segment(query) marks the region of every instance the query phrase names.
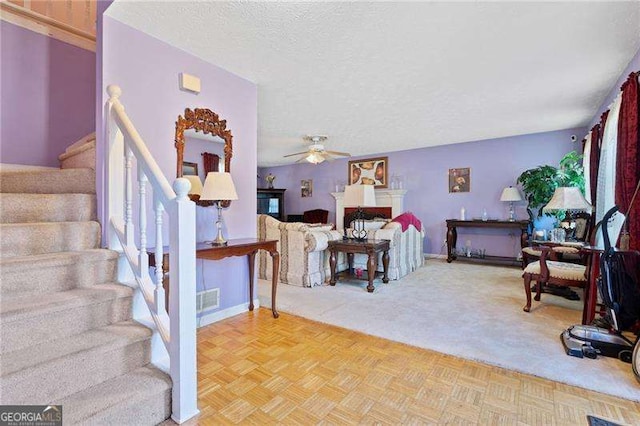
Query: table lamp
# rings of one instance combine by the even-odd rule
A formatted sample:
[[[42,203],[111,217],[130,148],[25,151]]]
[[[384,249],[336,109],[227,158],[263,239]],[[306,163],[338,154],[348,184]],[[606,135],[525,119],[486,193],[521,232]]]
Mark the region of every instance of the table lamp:
[[[568,212],[575,211],[580,211],[591,212],[592,207],[586,200],[578,187],[557,187],[549,203],[543,207],[543,212],[552,211],[564,210]]]
[[[216,223],[217,231],[216,239],[212,243],[212,245],[219,246],[226,245],[228,241],[223,238],[222,229],[223,225],[222,208],[221,202],[228,200],[237,200],[238,198],[233,181],[229,172],[209,172],[206,177],[200,200],[211,200],[216,203],[218,211],[218,215]]]
[[[550,201],[543,207],[543,211],[554,211],[561,210],[580,211],[591,212],[591,205],[586,200],[578,187],[557,187]]]
[[[191,187],[188,193],[190,199],[195,202],[199,200],[202,193],[203,187],[202,182],[199,177],[200,176],[194,175],[183,175],[183,177],[187,179],[191,183]]]
[[[500,199],[500,201],[505,202],[509,202],[509,218],[508,220],[512,222],[517,220],[516,219],[514,207],[514,202],[522,201],[522,197],[518,189],[510,186],[503,189]]]
[[[345,186],[344,201],[344,207],[357,207],[353,222],[352,237],[359,241],[365,241],[367,238],[367,231],[364,224],[364,217],[362,207],[375,207],[376,205],[375,190],[373,185],[350,185]],[[346,227],[345,229],[345,237],[346,235]]]

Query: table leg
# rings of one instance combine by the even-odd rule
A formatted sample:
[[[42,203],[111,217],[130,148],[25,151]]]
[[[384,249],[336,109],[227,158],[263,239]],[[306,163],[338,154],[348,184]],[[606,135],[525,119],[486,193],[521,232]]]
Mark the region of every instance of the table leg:
[[[388,269],[390,257],[387,249],[383,253],[382,259],[383,263],[383,283],[386,283],[385,284],[389,282],[388,275]]]
[[[349,275],[353,275],[354,274],[353,267],[354,257],[354,253],[347,253],[348,267],[348,271]]]
[[[331,273],[330,284],[331,286],[335,286],[336,282],[336,267],[337,265],[336,254],[335,250],[330,250],[330,259],[329,257],[330,269]]]
[[[523,281],[526,298],[526,303],[523,309],[526,312],[530,312],[531,306],[531,288],[530,284],[532,278],[530,274],[524,274],[523,276],[524,280]],[[540,285],[539,282],[538,285]]]
[[[522,228],[521,237],[521,248],[524,248],[528,246],[529,244],[529,235],[526,228]]]
[[[272,313],[274,318],[278,318],[279,314],[276,308],[276,298],[277,288],[279,269],[279,264],[280,256],[278,251],[270,251],[270,256],[271,254],[273,268],[272,271]]]
[[[254,266],[255,256],[257,251],[253,251],[247,255],[248,260],[249,272],[249,310],[252,311],[254,310],[253,297],[254,271]]]
[[[376,255],[375,251],[370,251],[368,254],[367,270],[368,274],[368,281],[367,292],[374,292],[374,287],[373,282],[375,274],[376,266]]]
[[[447,234],[447,262],[450,263],[456,259],[455,249],[457,242],[457,232],[456,228],[452,226],[453,227],[448,227]]]
[[[165,295],[165,309],[168,314],[169,312],[169,290],[170,286],[169,281],[169,274],[164,272],[163,277],[163,287]]]

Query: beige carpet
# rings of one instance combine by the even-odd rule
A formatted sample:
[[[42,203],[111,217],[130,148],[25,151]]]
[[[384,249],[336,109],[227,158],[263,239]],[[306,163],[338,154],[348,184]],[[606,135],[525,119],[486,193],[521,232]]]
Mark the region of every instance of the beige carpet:
[[[278,288],[277,306],[280,311],[413,345],[490,364],[629,399],[640,401],[640,386],[632,372],[631,365],[611,358],[599,357],[595,360],[574,358],[566,355],[559,338],[560,333],[571,324],[579,323],[581,318],[581,302],[543,294],[541,302],[534,302],[532,312],[526,313],[521,310],[525,300],[520,269],[456,263],[448,264],[444,261],[429,259],[423,267],[399,281],[393,281],[385,285],[379,280],[375,281],[376,291],[370,295],[364,289],[367,284],[363,281],[340,282],[334,287],[301,288],[282,284]],[[259,294],[261,306],[270,306],[270,282],[259,280]]]

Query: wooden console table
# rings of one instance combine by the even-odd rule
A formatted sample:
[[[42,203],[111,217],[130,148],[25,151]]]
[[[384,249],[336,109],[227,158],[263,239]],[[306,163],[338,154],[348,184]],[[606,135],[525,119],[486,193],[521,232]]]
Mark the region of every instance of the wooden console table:
[[[330,285],[335,286],[337,279],[337,265],[336,252],[342,252],[347,253],[349,264],[349,272],[353,274],[353,258],[355,253],[368,254],[367,271],[367,277],[368,281],[367,292],[374,292],[373,280],[375,276],[377,263],[377,254],[382,252],[383,272],[382,283],[388,283],[388,276],[389,254],[390,244],[389,240],[372,240],[358,241],[351,238],[346,240],[334,240],[328,242],[328,249],[330,252],[330,266],[331,272]]]
[[[198,243],[196,246],[196,258],[210,260],[218,260],[229,257],[236,256],[247,256],[249,269],[249,310],[253,311],[254,307],[253,300],[254,269],[255,261],[255,256],[258,250],[265,250],[271,255],[273,267],[272,274],[272,313],[274,318],[278,318],[279,314],[276,309],[276,296],[279,271],[279,260],[280,256],[277,250],[277,240],[263,240],[252,238],[245,239],[235,239],[229,240],[227,245],[223,246],[213,246],[209,243]],[[169,270],[169,253],[166,249],[163,256],[163,270],[166,274]],[[167,302],[166,305],[168,307],[169,288],[168,279],[164,279],[163,285]],[[155,254],[149,251],[149,267],[155,267]]]
[[[526,220],[514,221],[492,220],[482,221],[484,220],[462,220],[451,219],[446,220],[447,228],[447,262],[449,263],[458,258],[456,254],[457,232],[457,228],[481,228],[504,229],[511,229],[520,230],[521,234],[520,238],[521,242],[521,247],[526,247],[529,238],[527,230],[529,222]],[[469,258],[465,257],[464,259],[472,262],[505,265],[520,266],[521,262],[517,258],[513,257],[487,255],[483,258]]]

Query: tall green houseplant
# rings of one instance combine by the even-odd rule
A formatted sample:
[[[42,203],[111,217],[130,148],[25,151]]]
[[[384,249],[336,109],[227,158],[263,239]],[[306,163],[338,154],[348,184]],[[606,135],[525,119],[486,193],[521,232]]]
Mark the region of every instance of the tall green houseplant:
[[[556,188],[562,186],[579,187],[584,195],[584,173],[582,165],[582,156],[576,152],[572,151],[565,155],[561,160],[558,168],[549,165],[539,166],[535,168],[527,170],[518,177],[517,183],[521,184],[526,198],[529,204],[528,209],[531,216],[533,216],[532,211],[537,209],[537,215],[542,216],[542,209],[551,199]]]

